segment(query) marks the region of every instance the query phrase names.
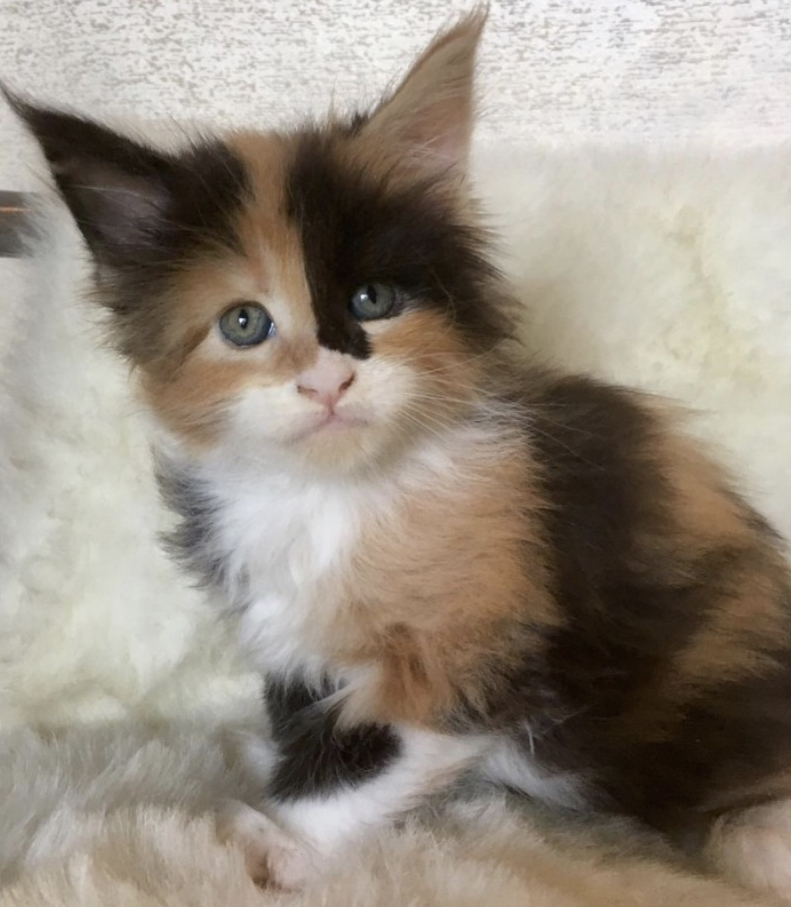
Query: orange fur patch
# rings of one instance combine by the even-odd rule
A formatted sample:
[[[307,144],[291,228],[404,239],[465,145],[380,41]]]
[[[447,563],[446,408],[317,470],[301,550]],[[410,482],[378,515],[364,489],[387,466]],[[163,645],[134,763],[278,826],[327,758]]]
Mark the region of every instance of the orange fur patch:
[[[675,659],[671,682],[691,686],[750,676],[760,670],[765,662],[760,649],[764,645],[773,646],[788,633],[786,593],[790,582],[788,565],[764,531],[755,527],[744,504],[728,492],[730,481],[726,474],[683,436],[665,436],[663,442],[668,471],[675,491],[680,533],[676,543],[681,551],[700,554],[724,549],[744,558],[744,566],[732,571],[728,587],[719,597],[716,607],[701,629]]]
[[[490,686],[497,685],[500,671],[513,667],[541,645],[541,631],[557,623],[560,617],[548,591],[542,544],[527,515],[540,504],[524,449],[503,444],[473,462],[452,466],[454,490],[426,488],[403,498],[386,520],[372,521],[363,528],[362,538],[346,577],[343,595],[350,605],[334,634],[337,661],[351,665],[377,665],[377,679],[370,689],[362,690],[347,705],[349,713],[390,721],[433,722],[464,700],[481,709]]]
[[[318,354],[313,315],[298,235],[283,214],[283,175],[290,149],[284,136],[237,132],[228,143],[244,160],[252,185],[252,197],[238,215],[235,230],[242,254],[225,251],[192,262],[175,279],[165,304],[169,314],[162,327],[166,335],[166,355],[146,369],[142,385],[149,401],[170,428],[198,447],[216,439],[227,403],[249,386],[270,386],[289,381],[312,363]],[[207,349],[204,343],[222,313],[235,302],[256,301],[265,306],[276,319],[279,335],[277,343],[247,350]]]
[[[415,420],[438,428],[443,420],[450,417],[472,401],[480,384],[480,369],[442,314],[431,310],[408,311],[397,318],[383,324],[381,332],[374,335],[374,354],[383,360],[407,366],[419,375],[420,385],[419,393],[412,402],[412,416]]]

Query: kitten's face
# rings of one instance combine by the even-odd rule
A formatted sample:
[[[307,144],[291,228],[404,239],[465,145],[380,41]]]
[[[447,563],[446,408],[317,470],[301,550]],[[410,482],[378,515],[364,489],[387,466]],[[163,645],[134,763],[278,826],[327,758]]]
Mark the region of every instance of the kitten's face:
[[[487,276],[474,235],[452,198],[370,162],[376,148],[363,137],[330,132],[290,136],[239,134],[226,141],[245,178],[239,202],[227,214],[231,241],[197,254],[191,264],[173,275],[152,315],[162,323],[158,354],[144,366],[146,392],[167,425],[193,445],[222,445],[244,457],[265,457],[278,452],[341,468],[381,459],[419,434],[438,431],[470,398],[477,376],[476,353],[492,344],[493,322],[477,313],[478,281]]]
[[[438,431],[472,398],[478,379],[478,360],[505,334],[498,285],[464,188],[464,171],[472,119],[472,79],[474,55],[483,20],[474,15],[437,39],[417,61],[401,86],[370,115],[288,134],[234,133],[225,139],[199,142],[177,155],[158,151],[81,118],[37,108],[11,99],[42,145],[56,180],[98,264],[103,301],[113,311],[119,349],[141,369],[146,395],[166,425],[192,449],[220,448],[242,458],[265,459],[275,454],[342,469],[383,460],[419,435]]]

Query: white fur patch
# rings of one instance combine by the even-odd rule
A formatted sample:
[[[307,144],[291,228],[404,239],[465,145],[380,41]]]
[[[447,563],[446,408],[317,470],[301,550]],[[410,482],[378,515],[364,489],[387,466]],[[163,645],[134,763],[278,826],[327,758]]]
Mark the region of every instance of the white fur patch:
[[[428,435],[388,472],[344,475],[318,474],[300,461],[289,464],[283,455],[237,460],[224,449],[206,455],[199,463],[186,466],[209,490],[216,505],[214,520],[217,552],[228,565],[228,593],[240,607],[239,633],[243,645],[263,671],[284,675],[295,671],[317,678],[322,672],[337,673],[343,666],[329,663],[332,629],[348,605],[341,580],[351,568],[362,524],[374,525],[384,534],[407,500],[429,493],[456,496],[468,486],[467,476],[486,469],[512,454],[508,435],[497,439],[496,428],[482,422],[470,425],[459,425]]]
[[[353,492],[341,485],[308,483],[301,475],[273,474],[263,474],[254,488],[226,481],[214,484],[222,498],[222,509],[219,513],[221,547],[228,554],[234,575],[244,575],[248,605],[242,613],[239,628],[243,646],[254,654],[257,662],[264,670],[285,673],[301,668],[321,670],[320,654],[306,645],[318,607],[325,612],[337,606],[337,602],[321,599],[319,588],[329,588],[328,577],[343,566],[355,541],[359,520],[359,506]]]
[[[552,773],[542,768],[540,764],[509,740],[501,739],[489,749],[481,765],[481,774],[491,780],[506,784],[515,789],[520,790],[532,797],[547,803],[576,808],[580,808],[586,805],[584,786],[582,779],[569,773]]]
[[[427,796],[441,789],[481,754],[487,744],[483,738],[461,738],[415,728],[400,727],[396,729],[401,741],[401,751],[393,763],[369,781],[337,789],[323,795],[302,798],[275,806],[276,817],[318,857],[314,860],[306,859],[299,865],[307,872],[324,865],[327,859],[341,851],[349,844],[382,827],[390,820],[421,804]],[[294,882],[295,863],[289,858],[283,869],[290,883]],[[265,836],[263,840],[264,846],[270,844]]]

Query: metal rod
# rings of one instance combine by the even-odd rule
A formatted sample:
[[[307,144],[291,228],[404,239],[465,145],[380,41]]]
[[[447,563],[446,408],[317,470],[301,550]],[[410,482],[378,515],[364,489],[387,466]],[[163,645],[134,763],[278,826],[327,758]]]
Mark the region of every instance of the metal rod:
[[[31,209],[32,196],[27,193],[0,190],[0,257],[18,257],[24,254],[25,248],[24,238],[29,221]]]

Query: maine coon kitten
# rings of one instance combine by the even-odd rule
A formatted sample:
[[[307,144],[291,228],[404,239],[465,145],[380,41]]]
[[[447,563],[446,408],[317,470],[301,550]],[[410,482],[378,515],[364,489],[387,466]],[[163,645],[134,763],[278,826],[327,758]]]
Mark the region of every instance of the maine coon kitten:
[[[140,372],[143,390],[162,427],[162,484],[166,499],[184,518],[174,546],[191,569],[225,595],[267,680],[267,704],[278,752],[262,805],[280,824],[239,803],[226,808],[223,828],[246,847],[254,872],[291,886],[372,825],[398,815],[469,770],[566,807],[626,813],[710,853],[713,860],[751,884],[782,891],[787,879],[789,766],[789,572],[777,536],[657,405],[619,387],[524,367],[509,353],[509,292],[492,264],[464,174],[473,115],[473,67],[483,17],[474,14],[434,40],[392,95],[367,114],[287,133],[236,131],[171,154],[134,141],[86,119],[10,99],[39,141],[97,264],[97,293],[112,315],[118,348]]]

